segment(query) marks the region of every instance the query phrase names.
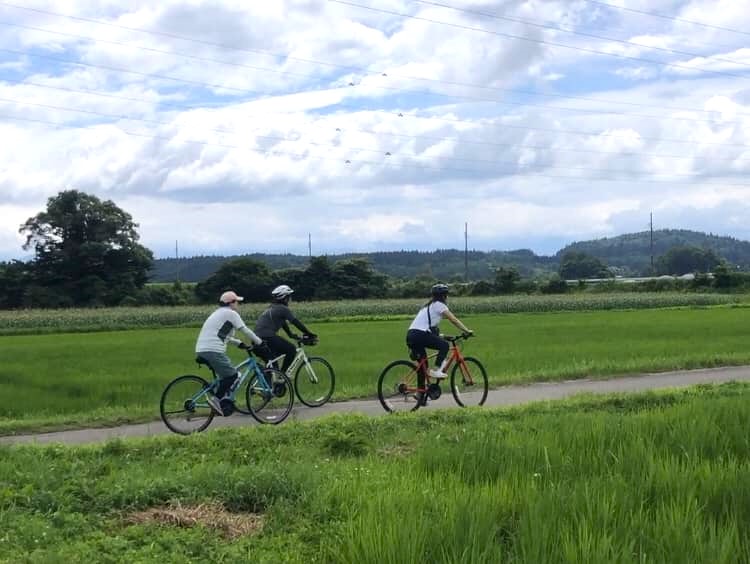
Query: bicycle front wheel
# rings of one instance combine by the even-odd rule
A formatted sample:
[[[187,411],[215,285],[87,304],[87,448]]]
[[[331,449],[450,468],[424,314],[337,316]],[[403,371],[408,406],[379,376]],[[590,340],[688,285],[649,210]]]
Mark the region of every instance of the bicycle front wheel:
[[[257,421],[263,424],[279,424],[287,418],[292,409],[294,400],[294,391],[290,380],[285,374],[275,369],[265,368],[261,378],[257,373],[250,377],[246,391],[246,401],[249,412]]]
[[[167,385],[162,394],[160,402],[160,415],[167,428],[176,433],[186,435],[201,432],[209,426],[214,416],[214,412],[206,400],[206,395],[211,385],[201,377],[193,375],[185,375],[176,378]]]
[[[308,361],[300,366],[296,372],[294,380],[294,387],[298,398],[305,405],[311,407],[319,407],[326,403],[331,397],[333,393],[335,384],[335,376],[334,371],[330,364],[324,359],[320,357],[311,357],[306,360]]]
[[[387,412],[416,411],[421,405],[417,400],[417,368],[413,363],[403,360],[391,362],[383,371],[378,379],[378,397],[382,406]]]
[[[462,362],[458,362],[453,366],[450,379],[450,385],[453,396],[457,404],[462,407],[479,406],[483,405],[486,400],[488,392],[488,381],[485,369],[481,363],[476,359],[472,357],[465,357]]]

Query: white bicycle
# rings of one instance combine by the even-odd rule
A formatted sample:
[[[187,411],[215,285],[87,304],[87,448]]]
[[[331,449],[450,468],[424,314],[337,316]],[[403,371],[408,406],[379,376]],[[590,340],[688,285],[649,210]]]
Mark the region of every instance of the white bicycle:
[[[295,339],[297,343],[296,354],[287,371],[288,378],[293,381],[296,394],[299,400],[305,405],[311,407],[319,407],[329,401],[333,393],[335,385],[335,376],[333,368],[328,361],[321,357],[307,357],[303,346],[314,346],[317,342],[317,338],[304,335],[300,338]],[[284,355],[280,355],[267,362],[266,367],[280,369]]]

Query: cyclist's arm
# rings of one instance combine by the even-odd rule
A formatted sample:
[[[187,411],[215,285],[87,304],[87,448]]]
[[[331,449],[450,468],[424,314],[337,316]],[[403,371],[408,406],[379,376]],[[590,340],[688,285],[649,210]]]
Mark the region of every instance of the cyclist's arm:
[[[259,345],[263,342],[261,338],[257,336],[254,332],[247,327],[248,326],[243,325],[237,329],[246,336],[250,338],[255,345]]]
[[[293,333],[289,327],[288,322],[284,321],[281,327],[290,338],[295,339],[297,338],[297,335]]]
[[[464,333],[474,333],[464,325],[449,309],[444,312],[444,316],[454,325]]]

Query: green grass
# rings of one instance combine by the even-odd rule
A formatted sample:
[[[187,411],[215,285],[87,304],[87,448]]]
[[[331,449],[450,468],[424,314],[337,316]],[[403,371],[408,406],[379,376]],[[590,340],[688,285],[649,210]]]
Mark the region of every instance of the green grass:
[[[199,327],[215,306],[169,306],[42,310],[0,311],[0,335],[31,334],[69,332],[85,332],[172,327]],[[625,293],[604,294],[538,295],[521,295],[482,297],[455,297],[450,300],[451,308],[460,315],[484,313],[502,313],[634,309],[735,304],[740,305],[747,296],[669,292],[647,293]],[[391,319],[411,317],[425,303],[424,299],[382,299],[378,300],[352,300],[294,303],[293,308],[297,315],[306,321]],[[242,304],[241,313],[248,322],[257,318],[268,304]]]
[[[465,316],[464,320],[478,335],[465,346],[464,353],[478,357],[484,363],[492,386],[535,381],[750,363],[750,328],[744,308],[720,308],[551,313]],[[0,337],[4,357],[0,369],[0,383],[4,397],[13,400],[0,402],[0,433],[140,421],[157,418],[159,395],[168,381],[181,373],[209,374],[205,368],[199,370],[192,360],[196,329],[179,329]],[[333,364],[337,378],[334,400],[374,396],[380,370],[393,359],[407,357],[404,337],[408,320],[310,324],[321,337],[321,345],[307,350],[312,355],[321,354]],[[238,363],[243,357],[240,350],[229,351]]]
[[[664,392],[579,399],[501,410],[448,410],[375,418],[337,416],[314,422],[291,422],[282,426],[224,429],[197,436],[116,441],[89,447],[35,446],[0,446],[0,561],[11,563],[64,562],[219,562],[464,563],[697,562],[727,563],[750,561],[750,408],[750,385],[728,384]],[[209,521],[132,524],[132,513],[160,507],[185,508],[217,502],[235,517],[255,513],[263,519],[263,529],[255,534],[227,540]]]

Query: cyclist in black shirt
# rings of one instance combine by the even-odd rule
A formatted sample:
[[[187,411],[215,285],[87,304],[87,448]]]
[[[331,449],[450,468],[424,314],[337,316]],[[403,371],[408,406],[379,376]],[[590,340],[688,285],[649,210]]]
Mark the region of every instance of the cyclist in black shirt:
[[[290,338],[295,339],[300,338],[290,330],[288,323],[293,324],[308,340],[317,338],[301,321],[297,319],[288,306],[289,301],[293,290],[287,285],[280,285],[271,291],[272,303],[259,317],[256,322],[254,332],[259,337],[267,344],[272,354],[268,359],[262,356],[263,360],[268,361],[282,354],[285,356],[280,370],[285,373],[296,355],[296,346],[285,339],[276,334],[282,328]]]

